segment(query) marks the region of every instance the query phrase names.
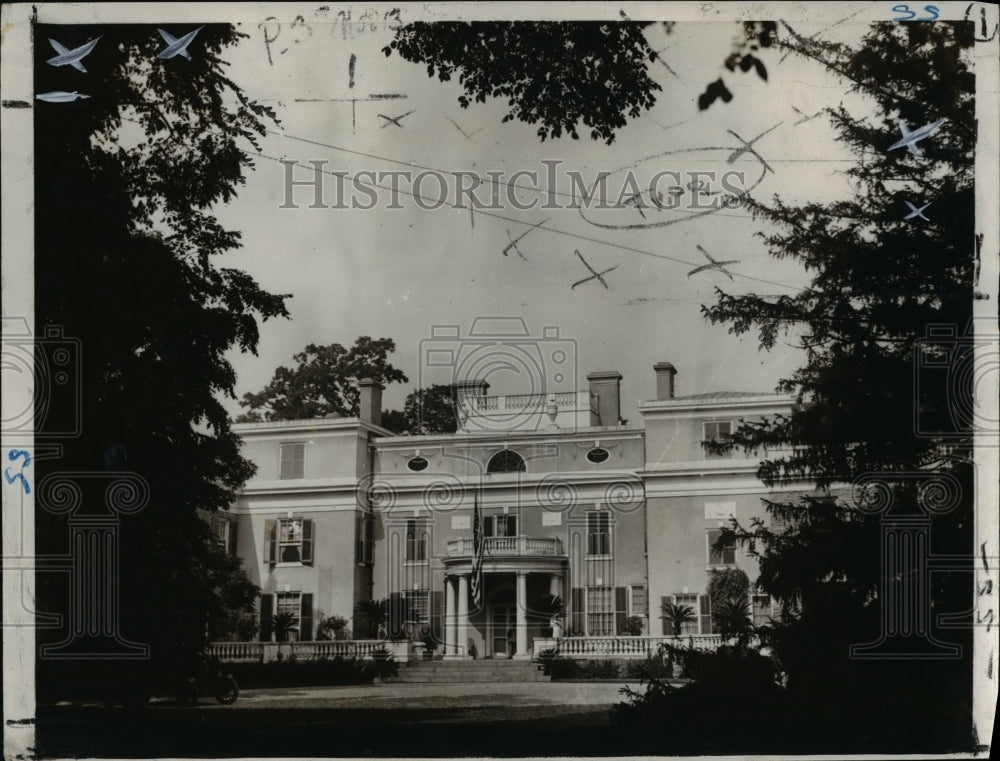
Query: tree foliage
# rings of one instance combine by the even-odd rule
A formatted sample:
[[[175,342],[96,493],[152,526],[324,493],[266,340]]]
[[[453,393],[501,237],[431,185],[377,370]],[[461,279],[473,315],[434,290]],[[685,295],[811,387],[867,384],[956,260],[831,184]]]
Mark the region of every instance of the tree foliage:
[[[208,633],[228,629],[231,613],[243,611],[256,592],[236,565],[223,555],[197,510],[227,509],[255,467],[242,457],[220,397],[233,395],[235,373],[225,355],[230,349],[256,351],[259,320],[287,315],[283,297],[267,293],[243,271],[215,265],[212,258],[240,247],[240,233],[221,227],[212,208],[233,198],[252,165],[247,153],[275,116],[268,108],[250,101],[226,75],[221,54],[242,36],[229,25],[205,25],[190,48],[191,58],[157,59],[162,43],[152,26],[56,26],[38,25],[34,78],[37,91],[77,90],[91,97],[70,103],[35,102],[35,162],[36,326],[58,326],[81,347],[71,369],[81,385],[39,386],[40,403],[78,418],[80,435],[60,437],[64,421],[51,415],[39,418],[40,433],[60,442],[61,456],[39,462],[39,476],[58,471],[101,473],[124,470],[139,474],[149,488],[149,505],[119,525],[121,636],[151,645],[153,661],[167,661],[201,649]],[[47,65],[46,37],[73,48],[100,36],[96,49],[85,59],[87,72]],[[38,552],[65,553],[68,530],[65,518],[41,510],[38,515]],[[40,596],[47,609],[65,610],[70,592],[56,575],[40,574]],[[89,510],[103,505],[104,495],[87,483],[83,501]],[[60,637],[60,632],[40,629],[40,637]]]
[[[388,354],[395,350],[395,343],[389,338],[374,339],[364,336],[358,338],[350,349],[336,343],[324,346],[310,344],[292,357],[298,365],[294,368],[278,367],[272,379],[259,393],[246,393],[239,403],[250,410],[249,415],[238,418],[242,422],[253,421],[253,414],[266,420],[289,420],[317,418],[333,413],[351,416],[358,415],[360,394],[358,382],[365,378],[371,378],[385,385],[396,382],[407,382],[407,376],[388,362]]]
[[[388,57],[394,50],[406,60],[427,65],[428,75],[447,82],[455,75],[466,92],[457,99],[462,108],[491,97],[505,99],[510,109],[502,121],[516,120],[538,126],[537,135],[543,140],[566,134],[577,140],[579,123],[589,129],[591,138],[613,143],[615,131],[626,124],[626,116],[634,118],[653,106],[660,85],[648,76],[646,65],[657,58],[642,32],[643,25],[635,22],[562,22],[417,22],[401,26],[384,52]]]
[[[406,425],[406,432],[412,435],[421,435],[439,433],[456,433],[458,424],[456,387],[452,384],[436,384],[424,389],[416,389],[406,397],[403,413]]]
[[[973,340],[968,334],[975,274],[973,153],[975,148],[974,79],[970,67],[971,29],[962,24],[875,24],[858,47],[821,42],[789,31],[781,44],[795,54],[820,62],[862,96],[869,109],[827,108],[839,140],[859,157],[846,172],[852,189],[847,198],[798,205],[749,199],[749,208],[776,231],[762,235],[773,257],[795,259],[811,276],[810,286],[791,296],[732,295],[719,290],[717,304],[702,309],[712,323],[725,323],[736,336],[755,330],[762,350],[791,335],[805,352],[805,365],[778,385],[798,401],[791,414],[770,420],[744,420],[726,442],[705,444],[715,452],[737,448],[765,455],[757,474],[769,486],[812,482],[820,493],[765,501],[768,516],[726,528],[720,542],[741,545],[761,562],[757,585],[782,602],[784,618],[761,631],[786,667],[790,686],[805,707],[834,716],[853,704],[857,721],[890,693],[906,703],[894,721],[916,733],[929,715],[949,713],[949,733],[965,732],[970,660],[862,661],[848,658],[850,646],[877,640],[882,624],[882,533],[888,516],[870,511],[862,490],[847,496],[842,485],[871,478],[892,497],[899,515],[925,516],[922,485],[942,473],[958,486],[947,511],[932,521],[934,552],[971,556],[972,473],[968,457],[972,423],[955,412],[972,399],[971,377],[961,377]],[[971,607],[968,577],[962,573],[931,574],[928,603],[935,611],[960,613]],[[922,157],[888,147],[900,138],[899,118],[914,128],[945,118],[939,130],[919,144]],[[929,327],[949,326],[956,336],[925,349]],[[929,206],[928,221],[907,218],[907,201]],[[938,377],[925,371],[926,351],[945,363]],[[933,630],[943,641],[966,641],[968,632]],[[913,585],[926,567],[901,570]]]

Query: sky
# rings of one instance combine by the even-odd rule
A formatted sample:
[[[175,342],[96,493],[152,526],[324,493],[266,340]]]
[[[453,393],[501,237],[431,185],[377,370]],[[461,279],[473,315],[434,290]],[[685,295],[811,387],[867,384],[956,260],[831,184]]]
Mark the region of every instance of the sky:
[[[223,223],[243,233],[244,248],[216,262],[248,271],[268,292],[289,294],[290,319],[264,323],[258,356],[230,354],[238,374],[237,395],[262,389],[277,368],[310,343],[351,345],[358,336],[389,337],[397,344],[391,360],[411,381],[386,390],[384,407],[400,408],[409,390],[473,372],[491,382],[490,394],[535,393],[585,388],[589,371],[616,370],[622,374],[622,417],[639,423],[638,403],[655,397],[654,362],[669,361],[678,369],[677,393],[772,390],[805,360],[791,336],[769,352],[759,352],[756,333],[737,337],[703,317],[700,306],[714,303],[716,287],[728,293],[793,294],[809,281],[793,261],[772,258],[758,234],[767,229],[741,208],[717,211],[610,209],[519,209],[503,199],[499,210],[454,209],[454,191],[441,209],[422,209],[411,196],[399,194],[399,209],[390,209],[387,190],[372,209],[314,208],[314,187],[298,187],[288,209],[286,174],[303,183],[315,177],[309,162],[324,162],[324,204],[336,203],[335,172],[376,171],[502,172],[505,183],[518,170],[537,171],[542,192],[516,191],[521,204],[546,201],[546,163],[558,161],[559,192],[570,191],[572,170],[591,183],[599,171],[609,172],[609,203],[616,201],[629,168],[644,189],[658,171],[679,171],[685,185],[692,171],[740,172],[756,199],[830,199],[850,193],[843,173],[851,160],[835,142],[825,117],[808,118],[845,100],[846,87],[816,65],[762,50],[769,80],[721,66],[739,30],[733,21],[695,21],[648,28],[647,39],[663,56],[648,69],[661,88],[655,106],[619,130],[612,145],[582,137],[540,141],[533,127],[517,121],[502,123],[506,103],[493,100],[461,109],[459,84],[429,78],[425,67],[381,52],[392,37],[392,20],[344,23],[318,8],[301,17],[240,24],[248,38],[228,54],[233,78],[249,96],[275,108],[282,124],[269,135],[238,199],[218,211]],[[477,317],[522,320],[529,336],[490,323],[493,350],[467,340]],[[697,96],[720,75],[735,97],[699,112]],[[849,19],[823,34],[857,40],[866,28]],[[733,265],[689,275],[690,270],[709,262],[704,253]],[[439,187],[432,177],[421,186],[421,196],[433,202]],[[452,347],[451,360],[441,361],[427,349]],[[802,23],[800,31],[813,34],[831,22]],[[655,222],[670,222],[645,229],[612,229]],[[591,275],[588,265],[605,279],[573,284]],[[736,155],[743,139],[757,152]],[[405,97],[365,100],[386,93]],[[534,185],[523,174],[517,185]],[[557,369],[551,357],[566,357]]]

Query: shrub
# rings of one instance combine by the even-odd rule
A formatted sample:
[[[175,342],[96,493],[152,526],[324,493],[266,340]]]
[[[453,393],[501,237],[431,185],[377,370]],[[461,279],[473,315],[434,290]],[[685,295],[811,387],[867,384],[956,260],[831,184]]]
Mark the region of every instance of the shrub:
[[[398,666],[392,654],[384,647],[376,648],[372,653],[372,659],[364,662],[364,671],[368,679],[392,677],[398,675]]]
[[[671,679],[673,669],[670,657],[656,656],[651,656],[641,661],[627,661],[625,669],[625,676],[629,679],[637,679],[647,681],[653,679]]]
[[[625,619],[622,629],[618,634],[632,636],[642,636],[644,625],[642,616],[630,616]]]

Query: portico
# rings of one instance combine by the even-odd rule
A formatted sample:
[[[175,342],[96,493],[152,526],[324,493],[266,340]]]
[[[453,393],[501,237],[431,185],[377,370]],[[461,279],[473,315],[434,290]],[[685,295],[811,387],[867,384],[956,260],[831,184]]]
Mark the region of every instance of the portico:
[[[449,556],[445,560],[444,659],[468,659],[473,657],[470,641],[477,640],[483,642],[483,650],[477,653],[479,657],[510,657],[516,660],[527,660],[531,658],[530,628],[533,608],[529,592],[529,577],[534,590],[546,589],[549,594],[563,597],[566,558],[558,539],[522,537],[488,538],[482,565],[482,594],[479,608],[474,607],[471,598],[472,549],[470,540],[459,539],[448,543]],[[553,636],[561,636],[561,622],[552,620]],[[477,637],[471,637],[473,626]],[[513,623],[509,614],[513,607]]]

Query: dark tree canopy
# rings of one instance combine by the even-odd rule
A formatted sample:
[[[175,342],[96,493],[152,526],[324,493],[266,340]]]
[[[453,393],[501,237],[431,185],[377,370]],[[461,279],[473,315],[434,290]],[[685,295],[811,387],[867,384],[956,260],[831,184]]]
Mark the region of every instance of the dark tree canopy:
[[[251,411],[240,417],[239,421],[312,419],[334,413],[355,416],[359,410],[359,395],[358,380],[370,378],[385,384],[408,381],[406,375],[390,364],[387,358],[395,349],[395,343],[389,338],[374,339],[362,335],[349,350],[337,343],[324,346],[310,344],[292,357],[298,365],[293,368],[279,367],[266,387],[258,393],[247,393],[239,403]]]
[[[240,248],[239,233],[220,226],[212,206],[232,200],[252,164],[246,152],[275,116],[266,108],[250,101],[226,75],[221,54],[241,37],[230,25],[205,25],[189,49],[192,58],[157,59],[163,45],[153,26],[35,26],[35,77],[37,93],[76,90],[90,97],[65,104],[35,101],[36,326],[57,325],[81,347],[72,370],[81,380],[80,391],[43,388],[53,406],[79,414],[80,436],[59,437],[61,420],[50,415],[39,431],[62,445],[61,456],[39,462],[39,476],[58,471],[134,471],[149,485],[149,506],[120,520],[121,635],[151,645],[155,663],[189,657],[251,605],[257,593],[236,564],[221,556],[209,528],[196,511],[227,509],[255,467],[242,457],[220,397],[234,395],[235,373],[225,355],[229,350],[256,351],[259,320],[287,315],[283,297],[264,292],[246,272],[214,265],[214,256]],[[95,50],[85,58],[86,72],[48,65],[48,37],[71,49],[101,36]],[[41,509],[38,514],[38,552],[66,552],[67,521]],[[38,574],[43,609],[65,610],[70,590],[54,575]],[[85,506],[95,510],[104,502],[100,489],[85,487]],[[39,628],[41,639],[61,634]]]
[[[456,432],[458,424],[456,398],[456,387],[451,384],[436,384],[424,389],[415,390],[407,396],[403,413],[407,428],[406,432],[412,435]]]
[[[503,122],[515,119],[538,126],[538,136],[543,140],[566,134],[577,140],[579,124],[589,129],[591,138],[612,142],[616,130],[654,105],[660,85],[648,76],[647,63],[657,58],[642,32],[643,24],[632,22],[418,22],[399,27],[394,40],[383,50],[388,57],[394,50],[407,61],[427,65],[428,75],[447,82],[455,75],[466,92],[457,99],[463,108],[491,97],[506,99],[510,108]]]
[[[790,29],[781,46],[827,67],[864,97],[871,108],[858,114],[841,105],[827,109],[840,141],[860,157],[847,171],[854,192],[839,201],[798,205],[749,199],[750,210],[777,230],[763,235],[772,256],[797,260],[812,276],[810,286],[790,296],[731,295],[718,290],[718,303],[702,309],[711,322],[727,324],[736,336],[755,330],[763,350],[772,349],[782,336],[792,336],[806,352],[805,365],[778,387],[798,399],[792,415],[773,421],[744,420],[728,441],[709,449],[741,449],[764,456],[758,475],[768,486],[810,482],[821,493],[765,502],[768,517],[724,530],[720,544],[738,544],[760,561],[759,588],[783,603],[784,621],[760,631],[774,646],[805,716],[847,716],[859,726],[883,704],[907,705],[893,720],[892,730],[909,739],[926,736],[927,716],[946,716],[938,730],[952,747],[969,740],[968,698],[970,687],[969,631],[930,629],[941,640],[964,645],[963,659],[859,660],[848,656],[850,646],[877,640],[883,630],[882,605],[892,606],[882,575],[884,514],[864,512],[865,502],[839,488],[861,477],[875,479],[891,493],[901,513],[924,516],[919,486],[940,473],[957,484],[956,501],[931,523],[934,553],[972,557],[971,422],[955,412],[972,401],[971,374],[961,375],[969,356],[975,264],[975,207],[973,165],[976,132],[970,25],[940,22],[933,24],[876,24],[857,48],[803,38]],[[972,608],[970,576],[955,572],[930,574],[928,611],[960,614]],[[939,130],[918,145],[924,156],[887,148],[900,138],[899,118],[914,128],[945,118]],[[950,326],[956,339],[927,342],[929,327]],[[913,583],[927,567],[905,568],[890,583]],[[907,201],[928,207],[928,220],[908,219]],[[939,375],[923,370],[926,357],[938,360]]]

